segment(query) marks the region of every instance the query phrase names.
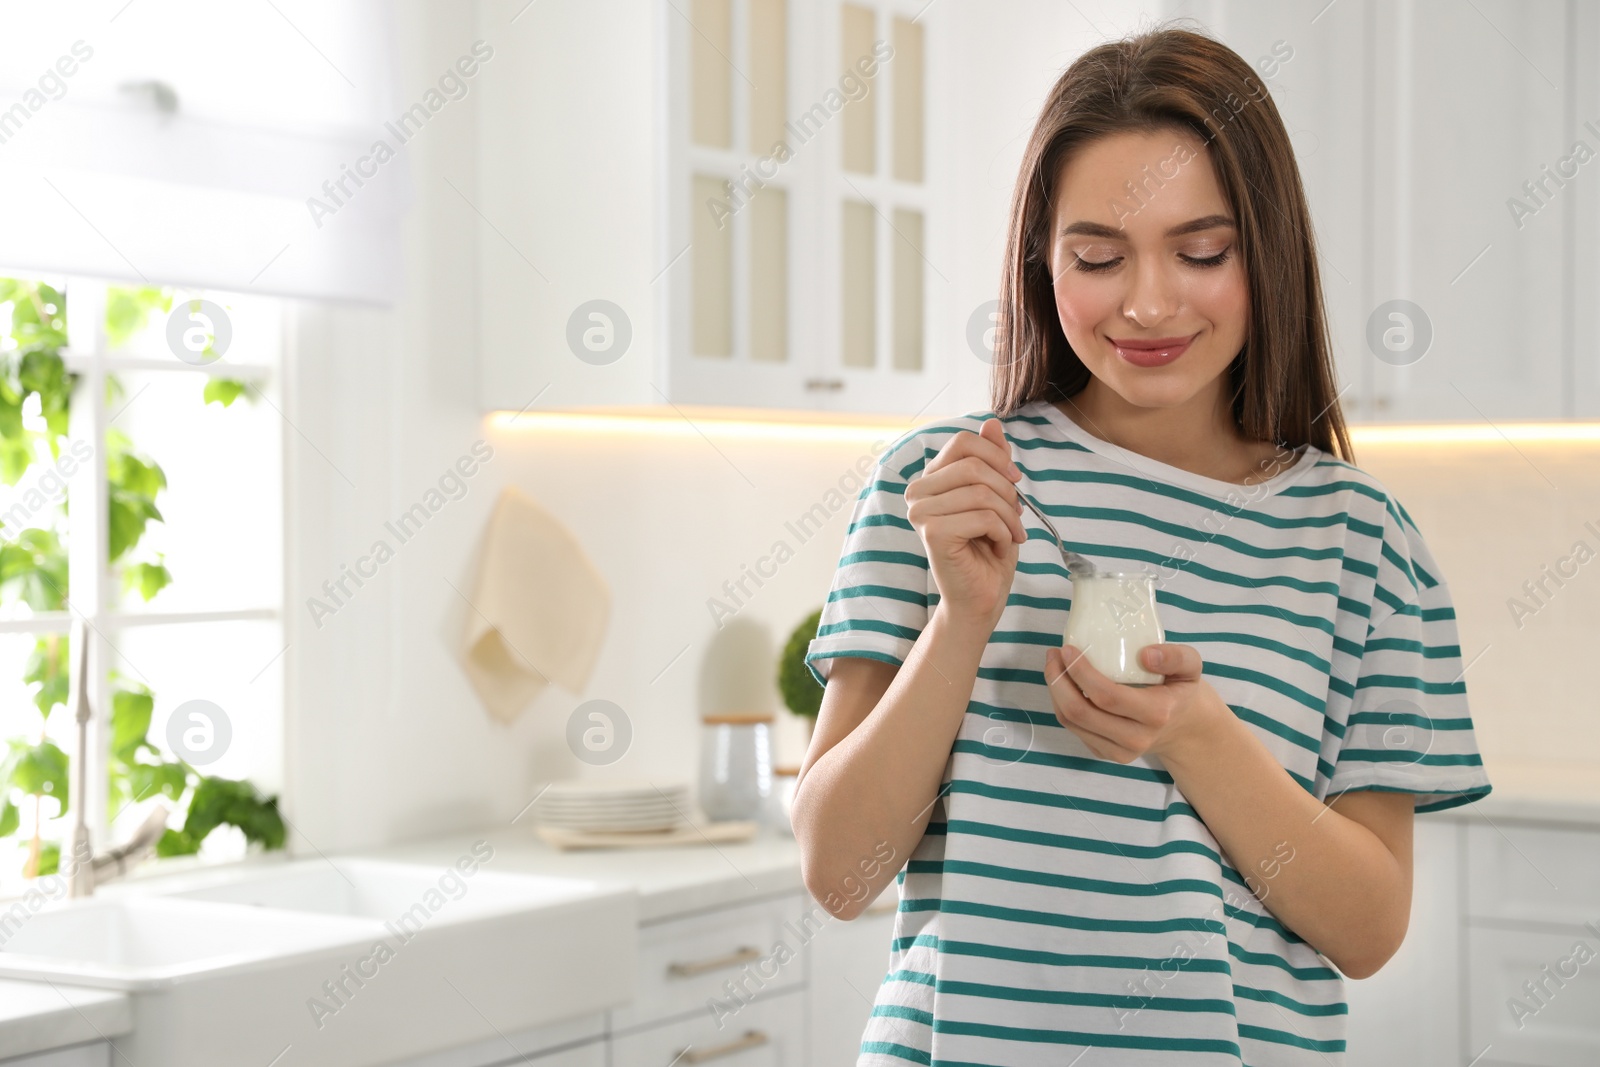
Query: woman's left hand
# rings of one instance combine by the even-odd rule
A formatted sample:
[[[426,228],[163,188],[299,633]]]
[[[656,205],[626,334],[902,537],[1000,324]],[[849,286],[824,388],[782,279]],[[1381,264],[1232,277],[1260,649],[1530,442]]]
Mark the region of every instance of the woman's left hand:
[[[1219,710],[1231,714],[1214,689],[1201,677],[1203,662],[1194,647],[1178,644],[1158,644],[1140,650],[1140,663],[1148,670],[1166,676],[1163,683],[1140,688],[1114,682],[1071,646],[1046,651],[1045,675],[1058,722],[1075,733],[1096,756],[1124,764],[1148,753],[1159,756],[1209,728]]]

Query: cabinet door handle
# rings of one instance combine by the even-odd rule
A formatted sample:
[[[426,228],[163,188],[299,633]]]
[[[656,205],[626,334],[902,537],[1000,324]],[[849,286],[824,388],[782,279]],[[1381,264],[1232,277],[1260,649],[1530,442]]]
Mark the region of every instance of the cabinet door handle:
[[[809,391],[828,391],[833,392],[840,391],[844,388],[846,383],[843,379],[814,378],[805,380],[804,387]]]
[[[690,977],[711,971],[734,967],[763,958],[763,953],[760,949],[750,946],[743,946],[723,956],[699,960],[670,963],[667,968],[668,974],[676,978]]]
[[[767,1034],[758,1030],[748,1030],[740,1037],[721,1045],[698,1049],[691,1046],[685,1049],[674,1062],[682,1062],[688,1064],[700,1064],[745,1050],[767,1044],[770,1040]]]

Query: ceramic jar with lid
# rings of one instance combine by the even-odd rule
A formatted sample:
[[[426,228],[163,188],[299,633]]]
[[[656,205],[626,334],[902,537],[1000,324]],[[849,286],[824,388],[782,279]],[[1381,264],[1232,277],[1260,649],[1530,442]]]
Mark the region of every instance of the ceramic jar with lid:
[[[715,821],[761,819],[772,791],[771,733],[772,714],[768,713],[717,713],[703,716],[699,773],[699,803],[707,818]]]

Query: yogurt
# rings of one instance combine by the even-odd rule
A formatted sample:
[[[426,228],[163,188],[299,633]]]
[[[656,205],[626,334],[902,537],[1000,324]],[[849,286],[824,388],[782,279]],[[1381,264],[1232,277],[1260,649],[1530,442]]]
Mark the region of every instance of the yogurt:
[[[1164,643],[1164,635],[1157,615],[1154,591],[1154,576],[1146,573],[1102,573],[1072,576],[1073,596],[1063,641],[1082,651],[1090,663],[1114,681],[1135,686],[1159,684],[1164,680],[1162,675],[1146,670],[1138,663],[1138,653],[1147,645]]]

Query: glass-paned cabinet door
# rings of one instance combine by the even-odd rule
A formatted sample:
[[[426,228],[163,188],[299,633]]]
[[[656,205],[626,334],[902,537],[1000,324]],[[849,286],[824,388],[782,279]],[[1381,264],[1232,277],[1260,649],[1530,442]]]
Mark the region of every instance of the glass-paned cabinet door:
[[[928,287],[941,276],[927,255],[933,197],[928,154],[928,18],[925,5],[854,0],[834,6],[822,5],[823,69],[842,97],[824,179],[822,226],[833,292],[823,294],[829,311],[822,378],[807,385],[827,392],[831,408],[860,411],[904,411],[929,386],[935,361],[927,347]]]
[[[816,273],[818,243],[806,221],[820,160],[808,160],[804,142],[796,137],[794,67],[803,41],[802,6],[791,0],[686,0],[665,5],[668,91],[664,95],[667,137],[666,267],[660,280],[666,329],[665,370],[674,402],[760,407],[807,407],[804,381],[816,377],[814,317],[802,314],[799,281]]]

